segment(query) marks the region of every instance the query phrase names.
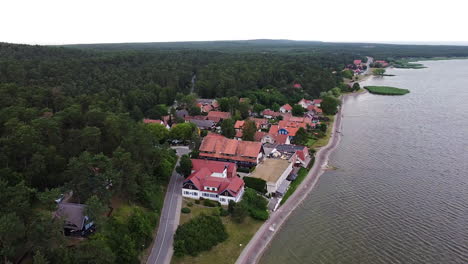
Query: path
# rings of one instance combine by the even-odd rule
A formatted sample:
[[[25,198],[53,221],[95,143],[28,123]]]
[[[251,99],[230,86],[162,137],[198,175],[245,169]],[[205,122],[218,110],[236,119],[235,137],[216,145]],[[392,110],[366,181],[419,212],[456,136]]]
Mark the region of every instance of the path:
[[[152,246],[151,252],[147,260],[146,264],[166,264],[170,262],[173,252],[173,237],[179,223],[182,198],[181,192],[183,177],[177,174],[174,168],[170,181],[168,185],[163,207],[159,223],[156,237]],[[177,156],[190,153],[188,147],[182,147],[173,147],[177,152]]]
[[[315,155],[315,163],[304,180],[293,194],[277,211],[272,213],[269,219],[264,223],[246,246],[237,260],[235,264],[250,264],[257,263],[273,238],[295,208],[302,203],[305,198],[312,190],[326,167],[330,153],[335,149],[338,144],[341,137],[342,119],[342,109],[341,107],[336,115],[330,140],[326,146],[321,148]],[[342,103],[347,96],[356,96],[363,93],[353,93],[342,96]]]

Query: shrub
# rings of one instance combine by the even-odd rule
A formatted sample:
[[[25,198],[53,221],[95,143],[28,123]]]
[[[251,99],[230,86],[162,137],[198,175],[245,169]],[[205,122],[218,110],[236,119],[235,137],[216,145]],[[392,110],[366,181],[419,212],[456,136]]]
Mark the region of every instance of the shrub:
[[[201,215],[190,220],[190,221],[179,226],[174,237],[174,252],[176,256],[182,256],[186,255],[197,256],[200,252],[209,250],[219,243],[225,241],[228,237],[225,227],[218,216],[213,216]]]
[[[264,210],[251,209],[250,212],[250,216],[255,219],[263,221],[267,220],[269,215],[268,211]]]
[[[266,183],[266,181],[262,179],[250,177],[245,177],[243,178],[246,187],[251,188],[263,194],[267,192]]]
[[[224,216],[222,217],[227,216],[229,215],[229,211],[223,208],[220,208],[220,216]]]
[[[195,200],[195,204],[200,204],[200,200]]]
[[[192,207],[193,205],[193,203],[192,202],[188,202],[187,205],[188,207]]]
[[[203,205],[210,207],[216,207],[217,205],[215,202],[211,200],[206,199],[204,200],[203,201]]]
[[[181,212],[185,214],[189,214],[191,211],[189,208],[185,207],[181,209]]]

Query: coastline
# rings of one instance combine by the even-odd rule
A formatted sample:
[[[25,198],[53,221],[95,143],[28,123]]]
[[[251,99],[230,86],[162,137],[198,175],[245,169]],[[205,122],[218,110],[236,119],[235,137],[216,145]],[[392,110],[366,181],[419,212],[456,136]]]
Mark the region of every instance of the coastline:
[[[237,260],[235,264],[245,264],[258,263],[265,251],[276,234],[298,205],[300,205],[313,189],[318,181],[321,175],[326,171],[330,154],[337,147],[341,137],[343,110],[343,103],[347,97],[355,97],[369,92],[365,90],[362,92],[343,94],[341,98],[342,105],[335,116],[335,120],[329,142],[326,146],[320,148],[315,156],[315,162],[305,179],[289,199],[276,211],[272,213],[270,217],[260,228],[246,246]],[[367,77],[360,81],[365,81],[368,77]]]

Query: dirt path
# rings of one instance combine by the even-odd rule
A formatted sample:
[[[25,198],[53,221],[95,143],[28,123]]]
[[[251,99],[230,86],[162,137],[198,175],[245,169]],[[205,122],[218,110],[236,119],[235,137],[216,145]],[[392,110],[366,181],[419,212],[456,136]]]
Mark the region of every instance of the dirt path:
[[[270,217],[260,228],[244,249],[235,264],[252,264],[258,262],[275,235],[296,207],[302,204],[303,201],[312,190],[316,184],[320,176],[325,170],[328,163],[329,155],[337,146],[341,138],[342,120],[343,115],[342,114],[343,108],[341,107],[336,115],[331,136],[328,144],[320,149],[315,156],[315,162],[305,179],[291,197],[276,211],[272,213]],[[353,93],[342,96],[342,103],[348,97],[361,95],[367,92],[362,92],[360,93]]]

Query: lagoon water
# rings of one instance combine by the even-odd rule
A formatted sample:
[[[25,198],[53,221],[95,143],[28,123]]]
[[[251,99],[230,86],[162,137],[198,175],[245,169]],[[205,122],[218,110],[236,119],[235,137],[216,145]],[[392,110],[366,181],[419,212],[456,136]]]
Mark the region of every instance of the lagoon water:
[[[331,155],[329,163],[338,169],[324,173],[313,191],[293,213],[274,239],[270,247],[265,253],[260,263],[277,264],[281,263],[360,264],[400,263],[443,264],[468,263],[468,60],[450,60],[446,61],[429,61],[421,62],[429,68],[416,70],[412,69],[392,69],[386,72],[397,75],[393,77],[375,77],[366,81],[365,85],[386,85],[409,89],[412,93],[402,96],[386,96],[367,94],[347,98],[344,104],[342,130],[343,136],[338,147]]]

